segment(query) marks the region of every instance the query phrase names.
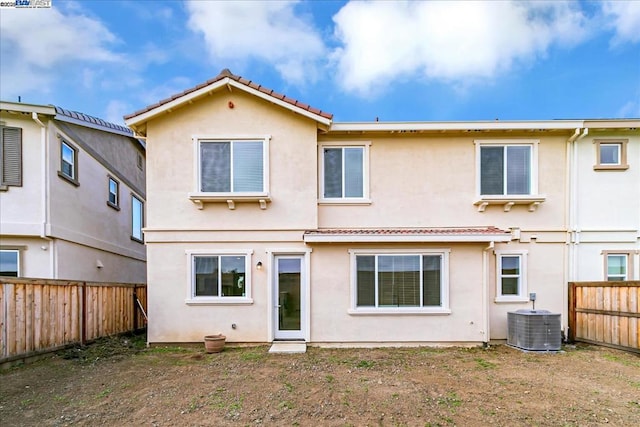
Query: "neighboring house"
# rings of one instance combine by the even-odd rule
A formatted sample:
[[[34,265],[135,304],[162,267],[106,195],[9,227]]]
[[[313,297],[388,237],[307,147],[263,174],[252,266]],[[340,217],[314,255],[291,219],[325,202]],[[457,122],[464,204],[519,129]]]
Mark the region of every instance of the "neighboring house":
[[[318,345],[353,345],[477,344],[507,337],[507,312],[531,307],[530,293],[537,293],[536,308],[561,313],[566,328],[570,181],[568,152],[586,127],[582,120],[514,122],[333,123],[331,115],[225,71],[200,85],[125,117],[126,124],[146,139],[149,154],[147,222],[149,342],[196,342],[207,334],[223,332],[231,342],[271,342],[275,340],[302,340]],[[604,133],[626,135],[638,145],[638,121],[599,121]]]
[[[636,120],[633,130],[626,121],[605,121],[593,120],[584,122],[584,129],[572,148],[572,168],[573,184],[570,225],[570,280],[583,281],[640,280],[640,120]]]
[[[0,106],[0,176],[0,276],[119,282],[146,282],[146,249],[143,242],[142,228],[144,219],[145,185],[145,147],[128,128],[112,124],[96,118],[49,105],[35,105],[1,101]]]

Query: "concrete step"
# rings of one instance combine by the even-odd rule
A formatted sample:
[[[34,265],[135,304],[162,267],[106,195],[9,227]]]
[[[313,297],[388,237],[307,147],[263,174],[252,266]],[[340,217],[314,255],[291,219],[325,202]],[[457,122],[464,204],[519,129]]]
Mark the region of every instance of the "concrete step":
[[[306,343],[303,341],[274,341],[270,349],[269,348],[269,353],[306,353]]]

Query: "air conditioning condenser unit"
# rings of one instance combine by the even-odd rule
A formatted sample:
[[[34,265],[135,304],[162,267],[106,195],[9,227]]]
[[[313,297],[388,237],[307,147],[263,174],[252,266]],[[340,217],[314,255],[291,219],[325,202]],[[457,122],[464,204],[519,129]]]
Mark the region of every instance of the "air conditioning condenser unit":
[[[546,310],[534,310],[522,309],[514,312],[508,312],[508,333],[507,344],[511,346],[530,351],[557,351],[561,350],[561,323],[560,314],[556,314]]]

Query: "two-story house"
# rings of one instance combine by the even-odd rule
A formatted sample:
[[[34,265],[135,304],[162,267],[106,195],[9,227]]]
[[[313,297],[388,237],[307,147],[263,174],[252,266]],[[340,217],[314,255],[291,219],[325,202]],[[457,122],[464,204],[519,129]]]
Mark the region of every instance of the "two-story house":
[[[146,282],[146,249],[143,242],[145,187],[145,146],[128,128],[110,123],[94,117],[49,105],[35,105],[1,101],[0,106],[0,276],[119,282]]]
[[[196,342],[207,334],[222,332],[233,342],[266,342],[294,339],[325,346],[363,345],[477,344],[507,337],[507,312],[531,307],[530,293],[537,294],[536,307],[566,314],[570,228],[571,150],[583,134],[583,120],[514,122],[333,123],[331,115],[225,71],[215,78],[125,117],[125,123],[146,139],[149,159],[146,240],[148,247],[149,315],[148,342]]]

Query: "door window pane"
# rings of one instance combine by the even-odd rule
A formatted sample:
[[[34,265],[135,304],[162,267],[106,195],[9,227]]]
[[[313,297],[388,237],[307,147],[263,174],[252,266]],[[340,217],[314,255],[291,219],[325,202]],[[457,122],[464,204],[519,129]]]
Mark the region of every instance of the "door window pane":
[[[277,262],[278,264],[278,289],[279,293],[278,298],[278,329],[284,331],[297,331],[301,329],[301,259],[297,258],[279,258]]]

